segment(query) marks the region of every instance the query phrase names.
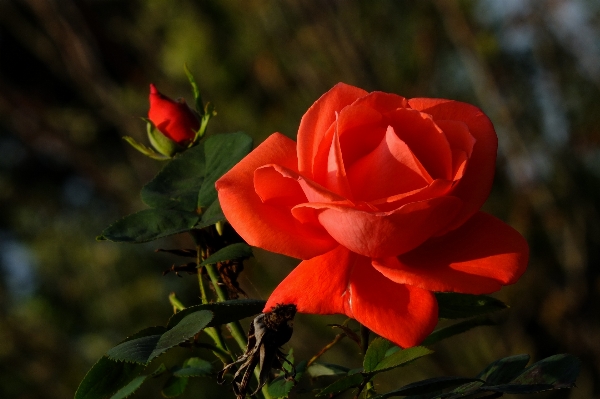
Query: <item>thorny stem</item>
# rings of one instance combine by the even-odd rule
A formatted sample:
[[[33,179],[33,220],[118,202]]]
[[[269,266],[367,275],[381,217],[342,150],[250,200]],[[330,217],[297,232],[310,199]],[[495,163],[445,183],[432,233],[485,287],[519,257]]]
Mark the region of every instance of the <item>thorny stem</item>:
[[[200,246],[197,246],[197,256],[196,260],[197,268],[197,272],[199,284],[199,287],[201,295],[201,303],[204,304],[208,303],[208,300],[206,291],[203,279],[202,278],[200,265],[202,261],[202,250]]]
[[[215,350],[212,352],[225,364],[229,363],[233,358],[228,349],[219,329],[216,327],[209,327],[204,330],[208,336],[212,339],[215,344]],[[201,269],[199,266],[197,271],[200,291],[201,293],[201,303],[204,304],[208,303],[208,300],[204,283],[201,273]],[[200,265],[202,258],[202,249],[199,245],[196,247],[197,251],[196,261],[198,266]]]
[[[315,355],[307,362],[306,367],[307,368],[315,362],[320,357],[327,351],[333,347],[336,344],[343,338],[345,337],[345,334],[337,334],[333,340],[328,344],[324,347]]]

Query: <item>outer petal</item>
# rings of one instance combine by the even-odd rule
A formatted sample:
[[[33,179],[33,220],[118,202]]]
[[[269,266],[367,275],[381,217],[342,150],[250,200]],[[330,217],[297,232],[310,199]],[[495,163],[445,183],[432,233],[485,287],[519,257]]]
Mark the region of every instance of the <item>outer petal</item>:
[[[263,165],[275,163],[296,171],[296,142],[278,133],[274,133],[253,151],[216,182],[220,203],[224,213],[228,220],[239,234],[251,245],[257,246],[267,250],[298,258],[305,259],[327,252],[337,245],[329,236],[313,229],[309,226],[304,226],[293,217],[288,209],[263,203],[255,191],[253,182],[255,170]]]
[[[529,253],[527,242],[517,231],[497,218],[479,211],[461,227],[441,237],[433,238],[416,249],[397,258],[387,258],[374,261],[373,266],[387,277],[396,282],[415,286],[432,291],[448,291],[475,294],[484,294],[497,291],[504,285],[515,283],[526,269]]]
[[[450,120],[461,121],[467,125],[471,134],[476,140],[468,165],[461,179],[450,194],[459,197],[464,201],[464,205],[452,223],[448,226],[447,231],[457,228],[479,210],[489,195],[492,185],[495,167],[497,147],[497,138],[492,124],[485,114],[478,108],[472,105],[455,101],[438,99],[417,98],[409,100],[409,104],[412,108],[432,115],[434,120]]]
[[[373,269],[368,258],[356,255],[341,246],[325,254],[302,262],[280,284],[271,295],[265,307],[265,312],[278,304],[295,304],[301,313],[328,314],[341,313],[354,318],[376,333],[404,347],[416,346],[432,331],[437,321],[437,302],[430,292],[414,287],[397,284],[392,282]]]
[[[343,247],[339,246],[331,251],[324,254],[302,262],[278,285],[270,296],[263,311],[267,311],[278,304],[296,304],[298,312],[313,314],[328,314],[345,313],[347,300],[345,296],[353,262],[356,256]]]
[[[370,259],[360,257],[361,261],[356,263],[351,276],[349,288],[350,294],[349,302],[350,311],[345,313],[354,318],[374,332],[392,341],[402,347],[411,347],[419,344],[431,333],[437,323],[438,309],[437,302],[433,294],[429,291],[412,286],[394,283],[376,271],[369,263]]]
[[[312,177],[312,173],[313,161],[318,150],[321,141],[329,128],[336,121],[336,113],[339,112],[346,106],[368,93],[362,89],[342,83],[339,83],[318,99],[309,109],[304,115],[301,121],[298,133],[298,159],[299,157],[298,169],[302,173]]]
[[[337,242],[352,251],[362,255],[374,258],[392,256],[396,256],[414,249],[440,230],[444,228],[448,222],[452,220],[456,212],[460,207],[460,200],[454,197],[441,197],[418,202],[409,203],[391,212],[370,212],[350,207],[327,203],[314,203],[300,204],[292,209],[292,214],[300,220],[311,220],[311,216],[302,215],[302,213],[315,213],[320,223]]]

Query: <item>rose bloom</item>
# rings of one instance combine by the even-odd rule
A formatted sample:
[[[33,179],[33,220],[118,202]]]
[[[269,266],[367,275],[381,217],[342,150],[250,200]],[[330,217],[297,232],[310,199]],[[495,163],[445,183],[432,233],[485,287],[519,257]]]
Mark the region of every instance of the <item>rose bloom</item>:
[[[249,244],[303,260],[278,286],[267,301],[265,312],[278,304],[295,304],[299,312],[318,314],[344,314],[355,319],[376,333],[403,347],[416,346],[432,331],[437,322],[438,308],[434,292],[452,292],[487,295],[517,281],[525,270],[528,259],[528,245],[520,234],[502,221],[479,210],[491,190],[496,158],[497,138],[490,120],[477,107],[456,101],[424,98],[406,99],[398,95],[364,90],[340,83],[315,102],[302,118],[296,142],[278,133],[273,134],[217,182],[220,203],[229,222]]]
[[[196,132],[200,126],[198,119],[192,111],[184,101],[175,101],[159,92],[153,84],[150,84],[150,93],[149,97],[150,107],[148,114],[149,119],[163,135],[180,144],[184,145],[190,142],[195,138]]]

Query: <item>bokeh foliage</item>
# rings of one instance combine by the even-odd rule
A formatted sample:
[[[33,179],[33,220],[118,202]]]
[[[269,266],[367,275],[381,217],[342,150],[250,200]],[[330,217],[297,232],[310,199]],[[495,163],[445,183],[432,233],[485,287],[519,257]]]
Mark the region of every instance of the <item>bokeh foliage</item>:
[[[528,352],[535,361],[556,353],[570,352],[584,361],[577,389],[553,393],[552,397],[588,397],[600,395],[600,317],[596,308],[600,300],[600,102],[600,6],[589,0],[366,1],[164,0],[129,1],[107,0],[7,0],[0,2],[0,324],[0,393],[7,398],[70,398],[85,373],[104,352],[130,334],[149,325],[162,325],[172,311],[166,296],[173,290],[186,304],[198,303],[195,279],[178,279],[173,273],[161,278],[161,272],[179,260],[152,250],[191,244],[179,236],[155,244],[122,245],[93,240],[112,221],[144,208],[138,193],[162,165],[138,154],[120,138],[126,134],[143,142],[146,128],[139,118],[147,113],[148,84],[153,81],[167,96],[192,98],[182,64],[187,63],[197,79],[204,99],[216,104],[218,115],[208,126],[214,132],[247,131],[257,143],[276,130],[294,138],[301,114],[338,80],[372,90],[393,92],[409,97],[445,97],[477,104],[492,118],[500,137],[500,149],[495,187],[485,208],[513,225],[527,237],[533,250],[529,269],[520,282],[496,295],[511,306],[500,326],[479,328],[436,347],[436,354],[416,366],[412,375],[396,374],[393,386],[381,379],[381,390],[437,375],[473,375],[497,358]],[[256,250],[258,261],[247,264],[241,283],[250,296],[264,299],[294,263]],[[311,356],[335,336],[324,324],[339,319],[299,315],[293,344],[297,360]],[[352,344],[342,342],[339,349],[326,355],[345,363]],[[212,385],[204,388],[209,396],[220,390]],[[159,397],[153,389],[139,397]]]

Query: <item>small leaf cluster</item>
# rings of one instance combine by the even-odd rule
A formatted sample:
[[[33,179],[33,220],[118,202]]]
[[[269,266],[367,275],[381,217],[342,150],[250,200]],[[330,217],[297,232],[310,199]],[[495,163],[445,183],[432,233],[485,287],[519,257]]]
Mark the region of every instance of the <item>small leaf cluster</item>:
[[[204,228],[225,220],[218,201],[215,182],[252,150],[252,139],[244,133],[238,133],[221,134],[208,137],[198,145],[178,155],[163,168],[154,179],[144,186],[141,193],[142,199],[149,208],[127,216],[105,229],[97,239],[118,242],[140,243],[154,240],[176,234]]]
[[[165,374],[169,375],[162,392],[165,397],[174,397],[183,393],[189,378],[210,376],[214,375],[213,365],[209,361],[196,357],[187,358],[181,365],[168,369],[162,364],[152,372],[145,373],[151,362],[169,350],[185,343],[194,344],[196,336],[206,328],[219,326],[259,313],[265,305],[265,301],[246,299],[204,304],[188,308],[173,315],[165,326],[150,327],[136,333],[108,351],[92,368],[83,379],[75,395],[75,399],[121,399],[130,396],[149,378]]]

